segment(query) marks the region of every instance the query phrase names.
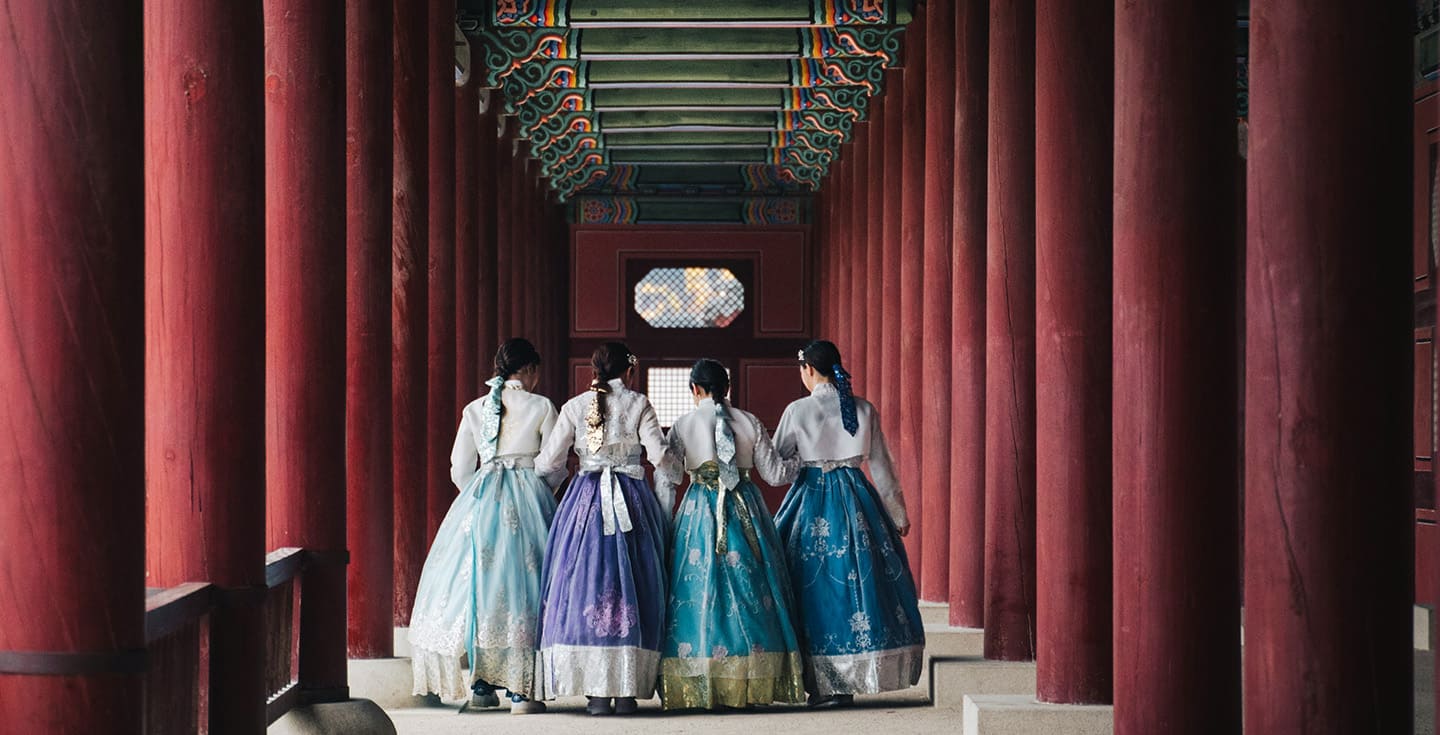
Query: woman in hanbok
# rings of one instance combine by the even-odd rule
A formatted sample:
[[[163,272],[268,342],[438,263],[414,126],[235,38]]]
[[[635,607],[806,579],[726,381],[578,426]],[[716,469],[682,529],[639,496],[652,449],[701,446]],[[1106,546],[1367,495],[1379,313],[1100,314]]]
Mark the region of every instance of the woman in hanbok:
[[[789,404],[776,430],[775,445],[782,456],[801,460],[801,471],[780,507],[776,524],[785,546],[801,619],[806,658],[806,684],[812,706],[847,705],[858,695],[906,688],[919,682],[925,638],[916,589],[901,538],[910,530],[903,497],[894,473],[876,410],[870,403],[854,395],[837,347],[828,341],[813,341],[800,352],[801,378],[811,395]],[[875,484],[869,482],[860,467],[867,462]]]
[[[544,702],[533,701],[535,656],[538,639],[543,554],[556,504],[552,489],[565,478],[563,467],[536,473],[534,458],[556,421],[557,411],[548,399],[530,392],[538,382],[540,355],[529,341],[517,338],[506,341],[495,355],[495,377],[488,382],[489,393],[465,407],[451,456],[451,477],[460,492],[440,526],[422,571],[409,629],[415,695],[434,693],[447,700],[464,699],[469,689],[471,707],[499,707],[497,688],[507,688],[515,715],[544,711]],[[462,674],[461,656],[469,657],[469,680]]]
[[[689,385],[698,408],[677,419],[668,433],[666,459],[656,473],[657,494],[667,499],[687,472],[691,481],[675,519],[671,552],[666,637],[661,661],[660,694],[664,709],[743,707],[774,702],[797,703],[804,698],[803,667],[788,576],[778,534],[750,472],[755,471],[768,483],[778,485],[792,481],[797,463],[786,463],[777,454],[764,427],[754,415],[727,405],[729,377],[724,366],[713,360],[701,360],[692,367]]]
[[[665,592],[664,562],[668,515],[646,480],[642,460],[657,466],[664,454],[664,439],[656,415],[647,397],[626,387],[637,371],[637,359],[624,344],[610,341],[597,348],[591,359],[594,377],[590,390],[567,401],[536,462],[538,472],[560,471],[572,447],[579,458],[579,472],[565,493],[554,520],[546,549],[537,690],[542,698],[586,695],[590,715],[634,713],[637,699],[648,699],[654,694],[664,622]]]

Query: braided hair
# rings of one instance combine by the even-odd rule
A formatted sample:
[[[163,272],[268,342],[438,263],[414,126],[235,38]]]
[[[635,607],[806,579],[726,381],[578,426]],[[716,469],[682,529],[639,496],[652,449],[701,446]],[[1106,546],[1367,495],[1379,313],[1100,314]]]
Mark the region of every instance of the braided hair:
[[[589,390],[595,394],[594,402],[587,416],[587,438],[592,452],[597,451],[603,443],[604,427],[606,412],[606,397],[610,391],[609,381],[618,378],[637,362],[636,358],[625,344],[618,342],[605,342],[592,353],[591,362],[593,377]]]
[[[730,375],[721,362],[707,358],[702,358],[693,364],[690,376],[690,384],[706,391],[718,403],[723,402],[730,389]]]
[[[502,396],[507,379],[530,366],[541,364],[540,355],[532,343],[522,338],[513,338],[502,343],[494,358],[494,376],[486,383],[490,388],[486,403],[482,428],[483,446],[481,450],[482,458],[487,461],[493,458],[498,448],[500,424],[504,411]]]
[[[815,340],[806,345],[799,353],[800,363],[808,365],[833,380],[838,393],[842,423],[845,429],[853,437],[858,430],[858,424],[851,377],[842,364],[839,350],[831,341]]]

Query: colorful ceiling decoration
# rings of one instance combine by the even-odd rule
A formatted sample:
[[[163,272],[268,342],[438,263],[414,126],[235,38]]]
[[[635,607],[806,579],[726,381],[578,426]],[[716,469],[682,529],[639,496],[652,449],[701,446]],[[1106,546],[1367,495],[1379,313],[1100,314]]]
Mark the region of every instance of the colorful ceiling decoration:
[[[744,211],[763,212],[778,198],[816,190],[857,121],[865,119],[870,96],[881,93],[885,69],[899,65],[903,27],[912,17],[910,0],[459,0],[460,24],[474,48],[475,76],[485,87],[497,89],[529,152],[560,198],[588,195],[759,197]],[[776,221],[759,215],[741,217],[748,221]]]

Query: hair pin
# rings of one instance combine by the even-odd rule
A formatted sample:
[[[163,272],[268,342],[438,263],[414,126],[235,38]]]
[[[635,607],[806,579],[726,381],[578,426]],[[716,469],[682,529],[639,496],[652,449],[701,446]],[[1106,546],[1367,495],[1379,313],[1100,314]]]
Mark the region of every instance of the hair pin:
[[[801,350],[797,350],[797,359],[802,363],[806,361],[805,353],[804,349],[799,349]]]
[[[631,353],[627,358],[629,365],[634,366],[638,365],[638,358],[635,354]]]

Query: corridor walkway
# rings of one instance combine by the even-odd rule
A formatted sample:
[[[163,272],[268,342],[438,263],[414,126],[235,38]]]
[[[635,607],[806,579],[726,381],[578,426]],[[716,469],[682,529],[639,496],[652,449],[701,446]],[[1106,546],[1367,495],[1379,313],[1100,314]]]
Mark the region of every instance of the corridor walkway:
[[[565,699],[552,704],[546,715],[514,717],[505,710],[458,714],[454,708],[389,710],[398,735],[470,735],[477,732],[556,735],[567,733],[605,734],[643,731],[649,735],[702,732],[711,735],[751,735],[782,732],[788,735],[829,735],[860,732],[906,733],[959,732],[961,712],[930,707],[926,688],[922,686],[900,692],[858,697],[856,706],[850,709],[813,711],[803,706],[774,706],[753,711],[716,714],[666,713],[660,710],[658,700],[643,701],[638,716],[595,718],[584,714],[584,698]]]

